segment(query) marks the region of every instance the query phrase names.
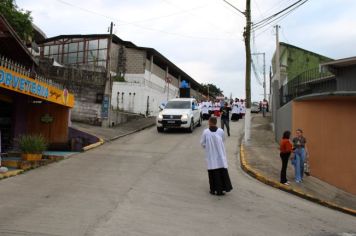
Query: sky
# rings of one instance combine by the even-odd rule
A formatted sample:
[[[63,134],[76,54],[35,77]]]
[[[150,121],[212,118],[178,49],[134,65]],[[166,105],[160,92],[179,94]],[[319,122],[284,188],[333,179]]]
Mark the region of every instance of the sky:
[[[139,46],[155,48],[198,82],[203,83],[213,83],[224,91],[224,96],[245,98],[245,47],[242,35],[246,20],[244,16],[222,0],[16,0],[17,5],[21,8],[32,12],[33,22],[44,31],[48,38],[63,34],[94,34],[107,33],[111,20],[115,24],[114,33],[123,40],[131,41]],[[273,26],[277,24],[281,26],[279,35],[280,41],[294,45],[323,55],[335,59],[356,56],[356,0],[311,0],[284,18],[253,33],[251,38],[252,53],[266,53],[266,80],[269,81],[269,70],[276,43],[276,34]],[[252,22],[257,22],[273,14],[298,0],[251,0]],[[252,56],[255,63],[257,77],[252,72],[251,81],[252,101],[260,101],[263,97],[263,89],[261,83],[263,79],[263,56]],[[242,11],[245,11],[245,1],[239,0],[228,1]]]

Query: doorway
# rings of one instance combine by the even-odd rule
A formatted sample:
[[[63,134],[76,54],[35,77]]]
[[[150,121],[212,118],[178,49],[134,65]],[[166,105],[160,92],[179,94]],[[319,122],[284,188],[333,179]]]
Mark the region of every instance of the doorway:
[[[12,146],[12,139],[13,141],[12,132],[12,124],[11,120],[13,108],[11,102],[2,100],[0,98],[0,141],[1,139],[0,146],[0,153],[4,153],[8,151]]]

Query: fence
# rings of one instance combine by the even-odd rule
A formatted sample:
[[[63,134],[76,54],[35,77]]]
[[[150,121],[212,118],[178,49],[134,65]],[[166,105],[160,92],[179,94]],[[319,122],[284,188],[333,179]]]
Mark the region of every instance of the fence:
[[[285,85],[280,88],[280,106],[282,106],[294,99],[301,96],[318,93],[329,92],[336,91],[336,82],[335,75],[328,71],[322,71],[321,72],[319,68],[315,68],[304,72],[300,74],[290,81]]]
[[[27,77],[30,77],[47,84],[62,90],[64,89],[63,85],[56,83],[51,80],[44,77],[36,74],[34,71],[29,68],[27,68],[24,66],[12,60],[0,55],[0,66],[11,70]]]

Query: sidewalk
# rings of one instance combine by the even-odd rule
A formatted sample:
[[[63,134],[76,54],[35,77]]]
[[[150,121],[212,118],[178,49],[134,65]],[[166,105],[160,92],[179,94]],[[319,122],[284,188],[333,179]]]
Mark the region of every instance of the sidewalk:
[[[291,193],[326,206],[346,212],[351,214],[356,215],[356,196],[339,189],[312,176],[305,176],[304,180],[302,184],[298,184],[294,182],[294,169],[289,161],[287,172],[287,177],[291,184],[290,186],[287,186],[279,184],[281,163],[279,155],[279,145],[275,141],[271,126],[271,117],[269,113],[267,117],[263,118],[261,114],[252,115],[251,124],[251,140],[243,145],[241,148],[241,161],[242,167],[248,174],[269,185]]]
[[[154,117],[147,117],[149,118],[141,117],[143,118],[138,118],[122,124],[112,128],[104,128],[99,126],[95,126],[82,123],[74,122],[72,122],[72,128],[74,128],[84,132],[88,133],[104,140],[105,142],[113,140],[133,133],[146,128],[154,125],[155,123],[156,118]]]

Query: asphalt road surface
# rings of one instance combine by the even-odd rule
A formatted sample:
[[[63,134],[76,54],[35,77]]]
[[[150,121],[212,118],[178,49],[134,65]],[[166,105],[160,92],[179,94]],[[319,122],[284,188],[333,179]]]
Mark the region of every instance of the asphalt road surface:
[[[203,149],[199,145],[200,136],[205,126],[195,129],[193,134],[181,132],[158,133],[154,127],[104,145],[98,148],[63,161],[31,171],[19,176],[0,181],[0,235],[33,235],[37,236],[68,235],[86,235],[90,236],[117,235],[129,236],[134,235],[227,235],[236,236],[263,235],[276,236],[281,235],[330,236],[335,235],[348,236],[356,234],[356,218],[315,204],[265,185],[246,175],[239,167],[238,152],[242,129],[242,121],[232,124],[232,135],[226,142],[230,175],[234,190],[223,197],[210,196]]]

